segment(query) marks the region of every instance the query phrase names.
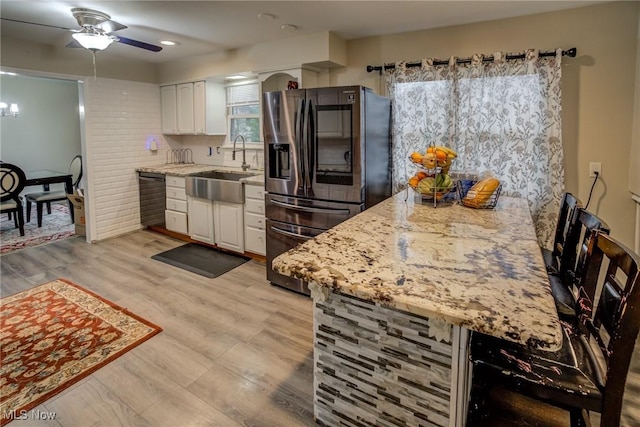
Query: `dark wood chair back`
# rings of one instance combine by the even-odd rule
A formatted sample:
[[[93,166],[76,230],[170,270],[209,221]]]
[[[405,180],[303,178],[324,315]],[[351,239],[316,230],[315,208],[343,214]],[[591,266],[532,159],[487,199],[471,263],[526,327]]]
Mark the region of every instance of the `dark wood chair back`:
[[[551,253],[553,264],[559,265],[564,252],[565,244],[570,227],[570,225],[576,209],[582,206],[582,204],[578,198],[567,192],[564,195],[562,200],[555,232],[553,247]]]
[[[0,165],[0,203],[9,200],[13,200],[20,205],[20,200],[19,196],[26,184],[26,176],[23,170],[17,166],[9,163],[1,162]]]
[[[558,274],[564,283],[578,286],[583,274],[583,270],[586,264],[588,252],[588,245],[591,238],[595,233],[599,233],[609,234],[610,228],[604,221],[592,213],[580,207],[574,209],[568,228],[562,253],[560,257],[559,270]]]
[[[77,189],[81,179],[82,179],[83,174],[82,159],[82,155],[76,155],[72,160],[69,167],[69,171],[73,176],[73,189]]]
[[[639,271],[640,257],[629,249],[609,236],[601,233],[589,242],[588,253],[589,261],[583,275],[583,282],[579,290],[578,313],[580,331],[593,345],[590,347],[599,352],[606,365],[602,407],[602,420],[609,419],[614,423],[619,422],[625,385],[636,339],[640,328],[640,275]],[[595,306],[593,296],[600,289],[600,294]],[[600,275],[601,266],[607,266],[606,274]],[[591,311],[595,307],[595,316]]]

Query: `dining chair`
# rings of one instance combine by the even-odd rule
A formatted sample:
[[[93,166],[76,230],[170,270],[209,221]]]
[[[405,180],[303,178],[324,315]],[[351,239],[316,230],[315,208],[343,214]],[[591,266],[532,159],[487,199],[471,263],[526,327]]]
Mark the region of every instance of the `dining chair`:
[[[545,264],[548,272],[553,273],[558,271],[569,227],[575,209],[582,206],[581,201],[569,192],[565,192],[562,200],[555,232],[554,240],[552,249],[541,248]]]
[[[590,426],[589,411],[600,412],[600,427],[618,427],[620,422],[625,384],[635,343],[640,327],[640,278],[639,271],[640,257],[608,235],[598,232],[589,239],[587,254],[588,260],[583,271],[576,308],[579,322],[577,328],[563,328],[563,342],[560,350],[551,352],[531,349],[525,346],[477,333],[472,334],[470,346],[470,359],[473,365],[471,398],[467,426],[483,425],[493,416],[484,403],[490,386],[494,384],[568,411],[572,426]],[[595,295],[595,288],[600,292],[596,305],[590,295]]]
[[[26,184],[26,176],[23,170],[15,165],[3,162],[0,162],[0,213],[13,213],[16,226],[19,230],[21,236],[25,236],[24,225],[24,218],[22,202],[20,195]]]
[[[585,267],[587,259],[588,243],[593,234],[597,232],[609,234],[610,228],[605,222],[592,213],[579,207],[573,211],[560,258],[557,272],[549,274],[551,289],[559,316],[563,320],[575,323],[575,315],[576,294],[582,279],[582,272]]]
[[[29,222],[31,218],[31,207],[32,203],[36,203],[37,219],[38,228],[42,226],[43,204],[47,204],[47,213],[51,215],[51,202],[63,200],[67,200],[67,192],[63,190],[61,191],[45,191],[25,194],[25,198],[27,203],[27,222]],[[82,167],[82,155],[76,155],[72,160],[69,167],[69,171],[73,177],[73,188],[77,189],[79,183],[82,177],[83,172]]]

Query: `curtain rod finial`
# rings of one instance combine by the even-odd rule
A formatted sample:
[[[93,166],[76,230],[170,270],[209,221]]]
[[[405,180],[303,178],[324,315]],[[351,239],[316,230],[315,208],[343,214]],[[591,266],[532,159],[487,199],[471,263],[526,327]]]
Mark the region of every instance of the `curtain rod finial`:
[[[564,54],[565,55],[571,57],[576,57],[577,51],[578,50],[574,47],[575,48],[571,48],[563,52]]]

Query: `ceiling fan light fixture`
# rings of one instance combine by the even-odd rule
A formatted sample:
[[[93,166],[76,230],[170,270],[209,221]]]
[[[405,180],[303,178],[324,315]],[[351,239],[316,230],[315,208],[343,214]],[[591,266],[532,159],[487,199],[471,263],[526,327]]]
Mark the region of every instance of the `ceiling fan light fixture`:
[[[104,34],[83,32],[81,32],[72,34],[72,37],[83,47],[90,50],[103,50],[107,48],[113,41],[113,39]]]

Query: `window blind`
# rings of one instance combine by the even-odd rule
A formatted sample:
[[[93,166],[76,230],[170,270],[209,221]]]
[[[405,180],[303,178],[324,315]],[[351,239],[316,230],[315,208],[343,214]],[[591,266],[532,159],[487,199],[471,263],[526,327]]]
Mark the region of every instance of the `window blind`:
[[[233,106],[250,104],[254,104],[259,102],[259,95],[258,84],[252,83],[253,84],[239,85],[231,86],[227,87],[227,106]]]

